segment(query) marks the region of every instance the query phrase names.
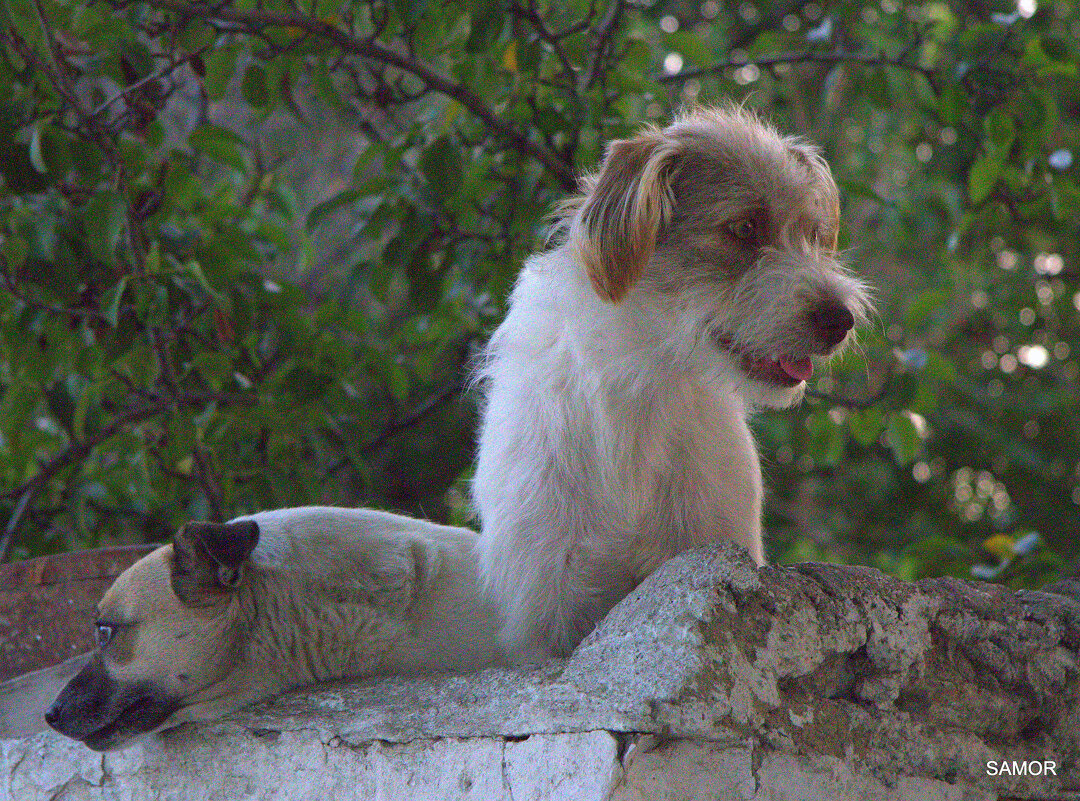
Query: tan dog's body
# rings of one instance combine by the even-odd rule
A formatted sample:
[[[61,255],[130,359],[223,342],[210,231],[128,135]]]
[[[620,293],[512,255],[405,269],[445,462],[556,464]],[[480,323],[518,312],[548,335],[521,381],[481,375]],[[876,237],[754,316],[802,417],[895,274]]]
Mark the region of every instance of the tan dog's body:
[[[503,661],[494,639],[499,622],[480,590],[473,555],[475,533],[381,512],[324,507],[304,507],[259,513],[221,526],[198,524],[184,528],[173,543],[150,554],[121,575],[99,603],[99,652],[60,695],[46,717],[51,726],[99,751],[122,747],[142,734],[188,721],[216,718],[250,702],[296,686],[339,677],[474,670]]]

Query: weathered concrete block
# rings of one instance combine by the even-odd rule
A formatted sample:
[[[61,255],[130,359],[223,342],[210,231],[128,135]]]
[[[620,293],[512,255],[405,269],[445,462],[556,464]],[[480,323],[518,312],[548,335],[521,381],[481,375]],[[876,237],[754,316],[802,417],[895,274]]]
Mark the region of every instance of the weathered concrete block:
[[[740,550],[727,546],[689,552],[670,561],[613,610],[569,659],[526,670],[488,670],[473,675],[364,681],[309,688],[257,705],[218,723],[180,727],[121,753],[99,755],[49,732],[2,743],[0,801],[209,799],[503,799],[789,801],[990,801],[994,799],[1080,799],[1080,665],[1080,603],[1062,591],[1013,593],[998,587],[952,580],[901,583],[874,570],[813,564],[756,570]]]

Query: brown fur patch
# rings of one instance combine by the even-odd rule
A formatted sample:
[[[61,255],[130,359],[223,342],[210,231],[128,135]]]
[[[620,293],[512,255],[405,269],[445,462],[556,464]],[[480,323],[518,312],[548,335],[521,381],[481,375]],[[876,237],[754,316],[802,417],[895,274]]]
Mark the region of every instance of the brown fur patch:
[[[666,136],[656,128],[648,128],[633,139],[615,141],[610,144],[599,174],[585,179],[586,192],[581,202],[568,204],[577,207],[576,236],[580,255],[593,286],[600,297],[617,302],[638,277],[651,256],[662,225],[670,213],[671,201],[669,184],[676,150]]]

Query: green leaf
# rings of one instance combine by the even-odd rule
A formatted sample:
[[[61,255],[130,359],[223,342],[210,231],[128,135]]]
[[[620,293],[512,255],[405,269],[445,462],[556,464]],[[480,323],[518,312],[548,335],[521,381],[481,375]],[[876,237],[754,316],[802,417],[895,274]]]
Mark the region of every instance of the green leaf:
[[[1056,219],[1075,219],[1080,218],[1080,185],[1063,175],[1056,175],[1053,180],[1053,193],[1052,197],[1053,213]]]
[[[210,284],[201,266],[197,261],[192,260],[184,263],[183,268],[184,272],[191,276],[205,293],[210,296],[219,308],[228,308],[228,299]]]
[[[1077,66],[1073,59],[1072,54],[1067,44],[1059,36],[1049,34],[1038,37],[1033,37],[1028,41],[1023,58],[1023,63],[1027,66],[1033,68],[1041,75],[1062,75],[1072,77],[1077,76]]]
[[[213,27],[207,24],[205,20],[198,17],[193,16],[188,18],[177,40],[177,44],[186,52],[194,54],[201,50],[210,50],[217,39],[217,34]]]
[[[308,214],[306,224],[307,231],[312,231],[327,218],[335,212],[345,207],[359,199],[369,195],[365,188],[352,188],[345,190],[315,206]]]
[[[915,99],[920,109],[925,113],[932,115],[937,113],[939,109],[939,98],[927,76],[921,73],[913,73],[911,77],[912,84],[915,92]]]
[[[807,451],[814,459],[817,464],[824,466],[836,466],[842,458],[846,441],[846,432],[830,418],[828,414],[822,411],[818,411],[808,417],[805,423],[811,435],[807,443]]]
[[[125,200],[119,193],[111,191],[103,191],[94,195],[87,203],[84,214],[88,244],[93,255],[98,261],[108,265],[116,265],[117,248],[126,223],[127,211]]]
[[[241,172],[245,172],[247,168],[245,153],[248,147],[246,142],[236,134],[225,128],[211,124],[207,124],[195,128],[189,136],[189,145],[195,150],[205,154],[214,160],[232,167]]]
[[[953,294],[949,289],[939,289],[935,288],[925,290],[915,295],[907,305],[904,318],[905,326],[908,330],[917,331],[923,329],[927,322],[933,314],[950,311]]]
[[[486,7],[479,7],[472,9],[471,26],[470,33],[465,45],[466,52],[473,54],[479,54],[490,50],[499,39],[507,19],[506,15],[501,12],[495,4],[486,3]]]
[[[1039,39],[1041,43],[1043,51],[1052,59],[1056,61],[1066,62],[1075,60],[1073,48],[1065,38],[1055,33],[1048,32],[1040,34]]]
[[[251,64],[245,72],[241,85],[241,95],[253,108],[264,109],[270,104],[270,99],[267,84],[267,73],[262,64],[256,62]]]
[[[874,69],[866,71],[862,78],[862,89],[869,101],[880,109],[890,109],[893,104],[893,99],[890,94],[888,81],[884,71],[880,69]]]
[[[39,173],[46,174],[49,170],[48,166],[45,161],[43,150],[43,132],[47,123],[40,119],[32,128],[30,145],[29,146],[29,157],[32,165]]]
[[[977,158],[970,168],[969,175],[969,197],[972,203],[980,203],[985,201],[996,184],[1005,164],[1005,159],[983,155]]]
[[[976,558],[971,548],[962,543],[954,537],[937,534],[932,534],[914,543],[908,548],[908,552],[916,558],[920,564],[922,575],[936,576],[951,575],[958,577],[969,578],[969,571]]]
[[[1040,137],[1048,119],[1047,108],[1048,98],[1028,87],[1023,93],[1019,102],[1020,120],[1023,137]]]
[[[45,393],[47,404],[51,414],[69,434],[74,434],[74,421],[75,403],[66,381],[60,380],[49,386]]]
[[[208,95],[211,99],[218,100],[224,97],[230,80],[235,70],[237,57],[240,49],[238,45],[233,44],[219,47],[210,50],[205,58],[205,73],[204,83]]]
[[[306,404],[321,398],[334,380],[331,376],[318,373],[304,367],[295,367],[284,377],[281,383],[281,389],[291,395],[297,404]]]
[[[394,5],[395,9],[402,20],[411,26],[418,22],[425,13],[429,4],[427,0],[394,0]]]
[[[1014,140],[1016,134],[1013,119],[999,106],[992,110],[984,119],[984,130],[998,152],[1004,152],[1010,147]]]
[[[202,379],[207,382],[213,390],[220,391],[232,374],[232,359],[228,354],[217,351],[203,351],[195,356],[192,365]]]
[[[100,306],[102,317],[108,322],[111,327],[116,328],[118,320],[120,306],[122,298],[126,289],[129,277],[125,275],[114,285],[107,290],[101,297]]]
[[[392,397],[397,401],[402,403],[407,400],[409,392],[409,379],[408,374],[404,368],[397,364],[390,364],[388,371],[388,387]]]
[[[954,84],[944,88],[941,93],[938,108],[941,121],[944,125],[955,127],[959,125],[970,103],[970,99],[960,86]]]
[[[906,465],[913,462],[921,447],[921,441],[916,427],[909,414],[902,412],[894,412],[889,417],[886,432],[886,440],[898,463],[902,465]]]
[[[25,239],[19,236],[12,235],[3,238],[0,244],[0,251],[10,271],[17,272],[21,269],[27,258],[29,247]]]
[[[432,188],[441,196],[454,195],[460,187],[463,176],[461,149],[453,144],[447,136],[440,136],[423,153],[420,158],[420,167]]]
[[[88,435],[92,435],[100,429],[101,405],[101,385],[82,386],[75,399],[75,406],[73,424],[73,433],[77,439],[84,439]]]
[[[343,113],[352,113],[352,108],[342,97],[334,81],[334,77],[325,61],[319,60],[314,65],[311,71],[311,81],[317,99],[330,108]]]
[[[691,31],[679,31],[667,35],[666,39],[670,47],[684,56],[691,65],[702,65],[710,62],[713,57],[711,50],[701,36]]]
[[[864,447],[868,447],[878,439],[885,426],[883,414],[878,408],[871,408],[855,411],[848,418],[848,424],[850,432],[855,441]]]

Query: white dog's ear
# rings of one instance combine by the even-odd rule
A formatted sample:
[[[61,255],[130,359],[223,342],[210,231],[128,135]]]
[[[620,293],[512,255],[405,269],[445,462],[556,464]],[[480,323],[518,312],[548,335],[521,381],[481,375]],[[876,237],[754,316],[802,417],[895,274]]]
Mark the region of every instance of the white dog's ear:
[[[205,523],[189,523],[183,526],[174,538],[174,552],[171,574],[171,584],[175,593],[185,605],[195,607],[212,605],[229,593],[240,583],[241,565],[247,560],[259,539],[259,527],[253,520],[247,520],[223,524]]]
[[[631,139],[610,142],[600,172],[586,182],[587,191],[578,211],[570,234],[596,292],[603,298],[617,303],[639,276],[651,257],[662,227],[669,219],[673,204],[671,183],[678,151],[675,142],[658,129],[649,127]]]

